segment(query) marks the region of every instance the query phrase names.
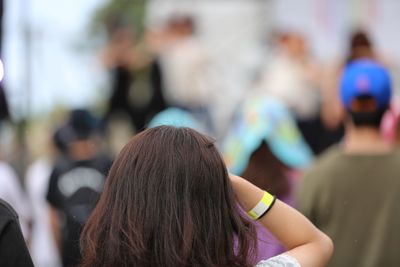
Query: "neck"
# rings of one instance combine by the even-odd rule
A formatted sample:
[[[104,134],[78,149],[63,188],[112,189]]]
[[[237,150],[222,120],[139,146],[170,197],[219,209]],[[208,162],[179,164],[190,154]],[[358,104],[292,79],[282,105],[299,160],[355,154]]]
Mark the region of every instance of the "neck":
[[[356,127],[353,125],[347,125],[346,132],[343,144],[343,148],[345,153],[352,154],[381,154],[386,153],[391,151],[393,147],[386,141],[382,138],[378,129],[371,127],[365,127],[367,126],[360,127]]]

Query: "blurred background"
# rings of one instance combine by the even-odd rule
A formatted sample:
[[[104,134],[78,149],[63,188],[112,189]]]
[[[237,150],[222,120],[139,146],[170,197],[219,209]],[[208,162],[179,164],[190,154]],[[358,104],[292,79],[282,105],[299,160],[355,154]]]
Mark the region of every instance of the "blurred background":
[[[25,122],[23,136],[28,137],[27,144],[40,142],[31,130],[38,123],[54,125],[64,112],[72,108],[85,107],[95,111],[100,116],[105,115],[112,92],[112,77],[101,57],[102,50],[109,44],[114,30],[120,26],[128,28],[132,44],[139,53],[146,53],[139,61],[143,61],[131,72],[145,72],[150,65],[151,58],[163,48],[144,47],[157,45],[161,38],[149,45],[149,34],[162,31],[172,17],[187,16],[194,20],[196,41],[206,53],[214,73],[212,77],[215,89],[229,95],[229,105],[234,106],[243,92],[248,91],[274,52],[278,33],[295,32],[304,39],[308,55],[320,66],[338,65],[348,53],[348,39],[354,30],[363,29],[369,34],[378,53],[393,65],[394,70],[400,53],[400,38],[396,33],[400,3],[393,0],[342,1],[320,0],[305,0],[300,2],[267,0],[233,1],[192,0],[182,1],[157,0],[143,1],[108,1],[102,0],[64,1],[28,0],[10,1],[4,0],[2,24],[2,58],[5,69],[3,84],[8,103],[10,118],[14,126]],[[2,153],[8,152],[14,135],[2,125]],[[152,90],[144,77],[136,86],[137,94],[149,94],[144,90]],[[232,111],[227,107],[218,107],[218,115],[224,122]],[[146,102],[145,98],[136,102]],[[134,76],[146,75],[141,73]]]
[[[227,136],[237,112],[245,99],[253,95],[271,96],[280,100],[288,109],[313,153],[318,154],[341,139],[343,113],[337,99],[337,82],[342,68],[349,60],[359,57],[370,57],[378,60],[391,69],[398,90],[400,55],[400,38],[397,27],[400,23],[400,0],[306,0],[300,1],[278,0],[61,0],[1,0],[1,66],[0,113],[0,160],[9,165],[21,185],[22,192],[29,192],[29,186],[34,188],[39,174],[31,169],[39,160],[46,160],[49,171],[55,160],[71,140],[70,133],[56,134],[64,126],[74,124],[71,111],[78,110],[90,113],[90,127],[97,129],[93,146],[112,158],[133,134],[145,128],[155,115],[164,110],[174,108],[192,115],[201,130],[212,136],[221,144]],[[46,181],[42,181],[40,198],[44,201],[47,190]],[[34,220],[32,215],[27,215],[28,226]]]
[[[99,115],[104,114],[112,91],[112,78],[100,56],[101,50],[108,44],[113,27],[118,28],[117,24],[131,30],[132,45],[141,53],[144,49],[151,57],[156,53],[143,46],[149,45],[145,40],[151,32],[161,31],[173,16],[188,16],[196,23],[195,36],[200,46],[205,50],[215,72],[213,77],[220,88],[228,93],[233,106],[243,92],[248,91],[274,51],[274,42],[277,34],[285,32],[294,32],[300,35],[306,43],[308,55],[320,65],[338,64],[347,54],[349,36],[356,29],[365,30],[370,35],[378,52],[395,66],[400,52],[400,38],[396,33],[400,3],[393,0],[344,1],[316,0],[305,0],[301,2],[261,0],[183,1],[156,0],[148,1],[105,1],[101,0],[67,1],[60,2],[27,0],[11,1],[4,0],[2,27],[2,57],[5,68],[5,75],[3,85],[8,102],[10,117],[14,123],[27,122],[27,127],[34,127],[33,123],[59,119],[63,112],[72,108],[85,107],[95,110]],[[149,66],[149,62],[144,62],[132,72],[140,72]],[[152,90],[146,81],[135,87],[144,87],[136,90]],[[35,139],[32,132],[28,140]],[[229,113],[229,110],[217,111]],[[12,138],[3,134],[3,138]]]

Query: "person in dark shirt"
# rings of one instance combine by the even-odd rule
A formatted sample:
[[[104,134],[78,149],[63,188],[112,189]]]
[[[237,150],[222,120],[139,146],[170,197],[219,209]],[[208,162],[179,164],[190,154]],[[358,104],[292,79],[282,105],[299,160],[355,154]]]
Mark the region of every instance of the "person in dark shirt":
[[[152,56],[148,55],[149,51],[149,44],[142,42],[138,42],[131,26],[121,23],[117,23],[109,28],[109,39],[107,44],[101,54],[101,61],[104,67],[109,70],[111,81],[111,94],[108,102],[108,106],[104,118],[105,126],[114,119],[123,116],[128,118],[135,131],[142,131],[146,123],[157,113],[166,108],[163,92],[162,72],[159,60],[156,55]],[[149,86],[143,85],[148,84]]]
[[[75,266],[79,263],[80,259],[79,238],[82,226],[86,221],[94,207],[102,191],[105,180],[108,170],[111,165],[111,161],[109,157],[99,152],[98,145],[95,141],[97,125],[90,113],[84,110],[76,110],[71,113],[71,117],[66,125],[65,125],[58,130],[59,141],[64,143],[66,147],[66,154],[58,160],[54,167],[50,177],[47,199],[51,207],[51,222],[56,241],[59,246],[62,258],[63,266]]]
[[[34,266],[30,255],[23,237],[19,223],[18,216],[14,210],[8,203],[1,199],[0,200],[0,266],[15,267],[27,267]]]

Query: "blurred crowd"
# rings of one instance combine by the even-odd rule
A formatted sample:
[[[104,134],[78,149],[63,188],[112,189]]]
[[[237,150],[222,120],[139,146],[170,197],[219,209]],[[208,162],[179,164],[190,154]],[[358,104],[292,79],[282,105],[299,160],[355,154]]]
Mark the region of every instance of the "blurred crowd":
[[[42,267],[73,266],[80,261],[79,238],[80,230],[92,211],[102,191],[103,185],[114,157],[120,148],[131,136],[147,128],[165,124],[190,127],[214,138],[230,172],[240,175],[291,205],[297,207],[334,240],[338,253],[331,266],[379,266],[396,258],[388,252],[387,261],[379,258],[386,252],[378,248],[365,248],[372,257],[363,261],[350,261],[351,265],[344,263],[347,253],[355,252],[355,257],[364,258],[366,254],[345,243],[360,243],[369,241],[361,235],[374,236],[378,247],[396,247],[400,241],[388,241],[390,234],[384,230],[384,221],[379,231],[371,223],[361,229],[354,240],[345,239],[357,228],[350,224],[363,224],[358,219],[371,220],[368,216],[363,217],[362,213],[386,209],[386,213],[380,215],[385,221],[399,197],[395,195],[400,189],[388,189],[399,184],[389,179],[398,174],[395,159],[378,159],[396,152],[395,147],[400,140],[398,121],[400,110],[395,91],[397,84],[390,84],[389,98],[374,102],[375,93],[368,94],[369,86],[385,86],[378,70],[371,71],[373,80],[369,81],[368,71],[359,77],[356,70],[344,81],[342,75],[347,68],[360,61],[372,62],[390,71],[394,68],[375,50],[373,41],[367,31],[357,30],[349,37],[347,54],[339,61],[324,67],[314,59],[306,36],[296,31],[275,32],[270,50],[249,87],[240,97],[240,102],[231,101],[226,83],[206,47],[198,38],[195,18],[188,15],[170,17],[162,27],[147,30],[139,37],[130,25],[118,22],[108,26],[107,42],[99,54],[100,61],[109,73],[111,89],[104,112],[100,116],[89,107],[71,110],[63,122],[54,126],[42,157],[32,159],[24,172],[17,172],[11,167],[14,163],[4,158],[0,163],[0,197],[8,202],[18,213],[23,235],[28,245],[35,266]],[[285,250],[263,227],[259,227],[259,259],[271,257]],[[353,76],[366,79],[355,102],[344,103],[342,90],[348,90]],[[385,208],[367,201],[364,207],[357,206],[367,198],[377,201],[380,187],[393,197],[385,202]],[[6,100],[0,89],[0,119],[8,120]],[[362,178],[346,185],[347,180],[363,175],[370,176],[364,187]],[[358,127],[377,129],[377,133],[367,130],[357,131]],[[359,121],[348,126],[350,117]],[[349,209],[358,211],[354,218]],[[397,219],[387,225],[394,227]],[[331,176],[339,176],[336,183]],[[382,178],[381,184],[373,182]],[[373,112],[379,107],[378,116]],[[349,168],[353,168],[352,172],[345,172]]]

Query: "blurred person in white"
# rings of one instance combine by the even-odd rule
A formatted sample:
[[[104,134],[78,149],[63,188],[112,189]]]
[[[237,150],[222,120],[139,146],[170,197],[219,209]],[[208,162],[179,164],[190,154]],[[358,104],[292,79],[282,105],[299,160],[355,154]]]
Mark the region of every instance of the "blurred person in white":
[[[207,132],[212,132],[214,127],[212,121],[209,108],[209,103],[213,93],[211,64],[210,59],[205,48],[195,36],[195,23],[194,18],[184,15],[178,15],[171,18],[168,22],[165,30],[167,33],[164,45],[160,55],[160,60],[165,91],[165,98],[169,106],[182,108],[190,112],[201,121],[204,121],[210,131]]]
[[[304,36],[297,32],[293,31],[288,31],[277,34],[276,49],[273,53],[271,59],[266,65],[262,72],[260,80],[256,85],[256,89],[262,93],[276,98],[283,102],[291,111],[295,116],[297,122],[306,140],[312,148],[314,152],[318,151],[317,144],[313,144],[315,140],[314,136],[318,126],[319,120],[320,96],[319,75],[319,70],[317,64],[311,57],[308,50],[307,43]]]
[[[33,262],[38,267],[60,267],[61,265],[60,255],[53,237],[50,221],[50,215],[46,196],[49,184],[50,175],[54,164],[62,158],[67,152],[67,145],[61,129],[57,129],[54,133],[51,142],[47,145],[51,148],[48,156],[41,157],[32,163],[28,168],[26,174],[26,189],[32,210],[32,236],[29,246]]]
[[[387,70],[379,64],[369,59],[359,59],[348,63],[343,72],[340,85],[340,95],[341,103],[346,112],[344,140],[340,145],[333,147],[323,154],[305,174],[298,195],[299,210],[304,214],[319,228],[332,238],[336,249],[328,266],[361,266],[365,267],[388,266],[400,266],[400,255],[397,249],[400,245],[399,231],[400,219],[400,209],[398,204],[400,200],[400,150],[389,143],[380,133],[380,126],[383,115],[389,106],[392,94],[392,85],[390,76]]]
[[[30,213],[26,195],[21,183],[15,171],[11,165],[4,161],[0,161],[0,198],[4,200],[9,203],[18,214],[22,232],[24,237],[27,242],[30,238],[30,219],[31,215]]]
[[[316,63],[311,58],[307,50],[307,44],[305,39],[300,33],[292,32],[278,34],[276,52],[275,50],[270,62],[266,65],[261,78],[257,86],[260,91],[273,96],[279,99],[288,106],[289,109],[294,112],[297,118],[301,120],[306,120],[310,118],[314,118],[318,112],[319,107],[318,74],[318,69]]]

